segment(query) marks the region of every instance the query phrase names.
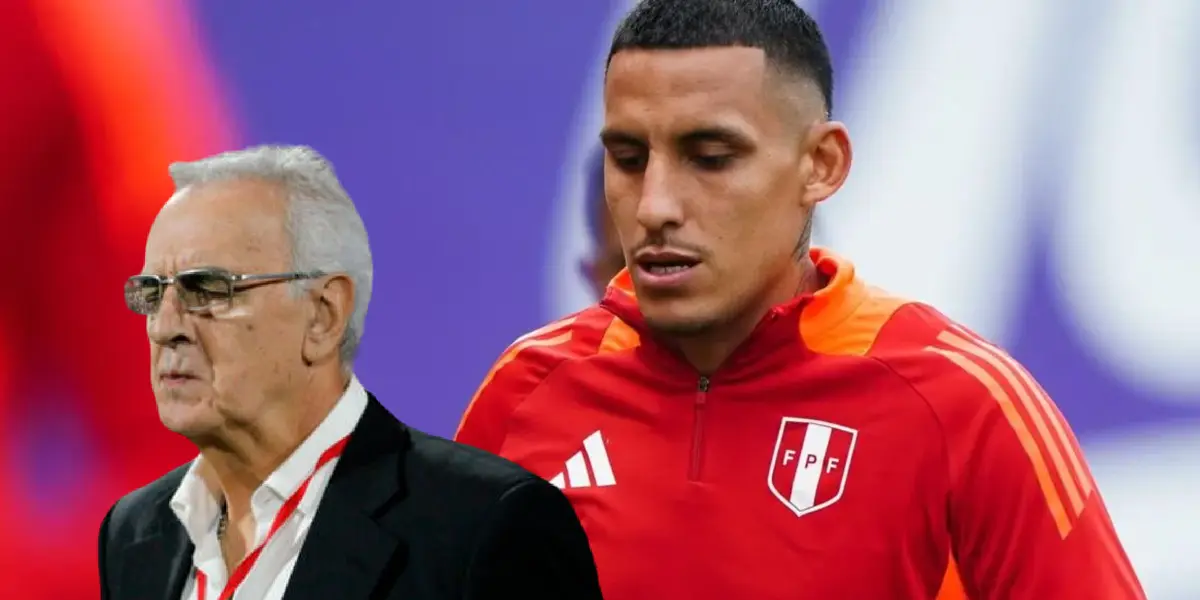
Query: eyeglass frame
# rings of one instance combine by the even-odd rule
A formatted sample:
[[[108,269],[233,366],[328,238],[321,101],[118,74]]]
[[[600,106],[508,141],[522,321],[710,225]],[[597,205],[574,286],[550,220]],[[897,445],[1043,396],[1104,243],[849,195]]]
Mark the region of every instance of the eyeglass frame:
[[[173,275],[165,276],[150,274],[133,275],[126,279],[126,286],[138,278],[157,280],[159,290],[159,297],[152,310],[145,313],[137,311],[130,305],[128,291],[125,295],[126,305],[130,311],[143,316],[152,316],[158,313],[168,287],[177,287],[178,277],[196,274],[213,275],[228,280],[229,291],[223,301],[232,305],[233,296],[238,293],[262,285],[320,278],[329,274],[323,271],[297,271],[255,274],[237,274],[224,268],[214,267],[201,267],[182,271]],[[211,302],[207,305],[193,307],[185,304],[184,308],[189,312],[196,313],[211,312],[214,307]],[[186,291],[177,288],[177,292]]]

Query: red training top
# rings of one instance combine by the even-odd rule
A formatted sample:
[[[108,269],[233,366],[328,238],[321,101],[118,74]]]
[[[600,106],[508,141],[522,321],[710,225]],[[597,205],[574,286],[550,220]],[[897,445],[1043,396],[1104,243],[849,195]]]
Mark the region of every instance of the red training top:
[[[455,439],[507,457],[565,489],[590,537],[606,599],[793,599],[797,598],[1031,600],[1078,598],[1120,600],[1145,598],[1074,437],[1055,405],[1024,368],[998,348],[925,305],[896,298],[861,282],[848,262],[818,248],[811,254],[829,285],[771,310],[744,345],[711,377],[701,377],[681,358],[654,342],[641,317],[627,272],[616,277],[602,303],[519,338],[498,360],[465,413]]]

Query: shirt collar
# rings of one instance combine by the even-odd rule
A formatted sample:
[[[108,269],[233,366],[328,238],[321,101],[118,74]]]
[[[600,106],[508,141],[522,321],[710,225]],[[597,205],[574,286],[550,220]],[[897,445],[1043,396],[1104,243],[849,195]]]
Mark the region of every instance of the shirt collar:
[[[314,469],[321,455],[326,449],[354,431],[368,404],[368,394],[355,375],[350,382],[342,396],[327,416],[287,459],[272,473],[254,493],[251,500],[253,505],[263,505],[264,496],[273,496],[281,503],[293,494]],[[214,528],[220,512],[219,490],[212,489],[199,472],[204,459],[199,455],[192,462],[170,502],[170,507],[194,543]],[[303,512],[309,511],[313,503],[305,502],[297,509]]]

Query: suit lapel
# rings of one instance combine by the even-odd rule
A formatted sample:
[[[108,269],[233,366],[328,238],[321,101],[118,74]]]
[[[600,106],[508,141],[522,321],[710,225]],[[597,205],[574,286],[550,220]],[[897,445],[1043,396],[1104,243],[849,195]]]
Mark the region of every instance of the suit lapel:
[[[175,599],[180,597],[192,566],[193,546],[182,527],[169,510],[162,506],[150,534],[135,541],[120,552],[122,565],[115,588],[120,591],[117,597],[123,600],[152,600]]]
[[[352,435],[321,501],[311,529],[308,533],[285,593],[285,600],[324,600],[329,598],[356,600],[368,598],[394,560],[402,558],[396,554],[400,542],[394,534],[380,527],[375,518],[380,511],[404,493],[401,485],[404,454],[410,443],[408,430],[370,395],[367,408]]]

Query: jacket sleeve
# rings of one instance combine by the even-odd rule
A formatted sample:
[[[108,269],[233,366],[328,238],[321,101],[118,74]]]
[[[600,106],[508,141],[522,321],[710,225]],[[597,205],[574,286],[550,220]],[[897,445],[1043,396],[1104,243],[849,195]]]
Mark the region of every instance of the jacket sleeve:
[[[509,365],[503,356],[492,368],[473,396],[463,414],[453,439],[458,442],[470,445],[494,454],[499,454],[506,436],[509,419],[529,389],[536,387],[536,383],[531,386],[520,373],[514,372],[522,370],[520,365]]]
[[[553,599],[598,600],[602,598],[593,557],[584,530],[566,497],[556,488],[541,479],[528,479],[508,490],[492,510],[492,514],[485,524],[468,570],[465,600]]]
[[[490,369],[465,410],[453,440],[499,455],[508,431],[510,420],[520,404],[539,387],[556,367],[573,355],[572,333],[564,328],[563,321],[550,325],[518,339],[504,352]]]
[[[939,401],[943,408],[950,472],[949,517],[953,551],[964,591],[971,600],[1041,600],[1047,598],[1086,598],[1098,600],[1142,600],[1146,596],[1125,553],[1074,434],[1053,401],[1025,369],[1013,359],[985,343],[962,340],[958,348],[940,351],[953,365],[950,377],[937,377]]]

